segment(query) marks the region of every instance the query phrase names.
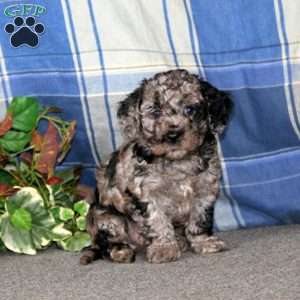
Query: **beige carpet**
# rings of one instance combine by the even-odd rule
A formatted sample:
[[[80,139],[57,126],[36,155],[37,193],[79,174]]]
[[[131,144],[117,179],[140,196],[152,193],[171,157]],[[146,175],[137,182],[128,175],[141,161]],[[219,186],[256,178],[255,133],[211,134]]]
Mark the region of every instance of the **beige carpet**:
[[[128,299],[168,299],[225,300],[229,299],[240,300],[248,299],[263,300],[300,300],[300,225],[296,225],[220,233],[220,236],[227,242],[231,249],[226,252],[204,256],[187,253],[177,262],[160,265],[152,265],[145,262],[142,256],[138,257],[136,263],[127,265],[112,264],[106,261],[98,261],[88,266],[83,267],[78,264],[79,254],[69,253],[54,249],[48,249],[33,257],[8,253],[0,255],[0,300],[6,300],[31,299],[35,300],[52,299],[76,300],[81,299],[117,300]]]

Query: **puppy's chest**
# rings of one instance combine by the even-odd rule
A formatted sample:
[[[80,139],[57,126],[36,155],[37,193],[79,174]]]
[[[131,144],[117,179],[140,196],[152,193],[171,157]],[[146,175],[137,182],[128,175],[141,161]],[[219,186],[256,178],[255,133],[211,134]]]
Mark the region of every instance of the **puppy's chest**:
[[[153,163],[146,166],[140,165],[136,167],[137,172],[136,175],[139,179],[139,172],[143,169],[141,176],[142,180],[140,182],[142,190],[155,196],[161,198],[169,198],[175,201],[181,199],[187,199],[193,197],[195,186],[195,182],[199,180],[201,172],[199,160],[198,157],[190,160],[176,161],[168,161],[160,159]]]
[[[196,183],[199,179],[201,172],[198,165],[197,159],[194,160],[177,162],[167,161],[160,160],[148,166],[146,174],[145,173],[141,182],[140,180],[140,189],[142,197],[146,197],[146,201],[155,202],[157,207],[166,213],[175,224],[183,224],[188,220],[190,213],[197,191],[198,187]]]

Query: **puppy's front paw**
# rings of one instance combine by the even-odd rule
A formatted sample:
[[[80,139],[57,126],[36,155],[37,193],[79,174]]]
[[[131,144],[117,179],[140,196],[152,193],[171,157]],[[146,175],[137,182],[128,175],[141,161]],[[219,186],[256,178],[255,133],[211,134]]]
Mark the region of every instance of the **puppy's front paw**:
[[[147,260],[151,263],[162,263],[174,261],[178,259],[181,255],[180,247],[179,247],[178,243],[174,242],[175,243],[170,243],[162,244],[154,243],[150,245],[147,249],[147,254],[146,252]]]
[[[112,248],[110,252],[110,257],[112,261],[120,263],[133,263],[135,260],[135,254],[134,250],[127,246],[123,245],[117,245]]]
[[[214,253],[223,251],[227,249],[226,246],[225,242],[224,242],[217,237],[215,236],[210,236],[202,239],[202,238],[192,242],[191,245],[191,247],[195,253],[203,254]]]
[[[102,258],[103,258],[103,253],[98,247],[94,246],[89,246],[85,248],[84,247],[82,255],[80,258],[80,264],[82,265],[86,265],[91,263],[95,260]]]

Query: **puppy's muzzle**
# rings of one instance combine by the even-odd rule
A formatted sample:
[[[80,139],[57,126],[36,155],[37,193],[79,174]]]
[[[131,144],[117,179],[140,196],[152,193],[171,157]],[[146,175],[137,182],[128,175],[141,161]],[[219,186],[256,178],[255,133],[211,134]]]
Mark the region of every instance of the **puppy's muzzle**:
[[[182,137],[184,133],[184,130],[172,130],[170,131],[166,134],[165,139],[167,143],[174,144],[178,142]]]

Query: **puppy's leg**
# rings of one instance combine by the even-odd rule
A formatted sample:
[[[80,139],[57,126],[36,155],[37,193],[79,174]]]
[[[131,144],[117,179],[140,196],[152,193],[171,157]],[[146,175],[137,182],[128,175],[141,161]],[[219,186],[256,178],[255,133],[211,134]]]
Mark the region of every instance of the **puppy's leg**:
[[[107,212],[103,208],[99,209],[92,207],[87,217],[87,229],[92,238],[92,246],[84,249],[83,254],[80,260],[80,264],[87,264],[99,258],[107,258],[117,262],[130,262],[134,261],[134,250],[129,246],[128,227],[125,219],[122,215],[117,215]]]
[[[175,236],[179,246],[182,253],[187,251],[189,248],[188,240],[187,239],[185,235],[184,228],[185,227],[177,227],[179,228],[175,228]]]
[[[185,231],[186,236],[194,252],[199,253],[215,253],[226,249],[226,244],[217,237],[213,235],[213,225],[214,205],[219,192],[219,185],[220,171],[218,159],[216,158],[210,161],[209,172],[205,172],[198,182],[197,191],[194,204],[190,215],[190,219]]]
[[[212,233],[213,221],[213,212],[214,208],[213,204],[208,206],[202,205],[198,205],[194,212],[192,212],[189,224],[186,228],[186,236],[189,242],[192,249],[195,253],[200,253],[202,254],[219,252],[226,249],[225,243]]]
[[[151,243],[146,249],[146,256],[148,261],[152,263],[161,263],[173,261],[177,260],[181,255],[180,248],[176,239],[175,232],[172,223],[162,210],[157,204],[156,200],[149,198],[140,200],[136,199],[136,206],[138,209],[135,215],[132,216],[138,223],[143,224],[147,229],[147,234],[146,232],[147,239],[151,241]]]
[[[83,253],[80,259],[80,264],[85,265],[91,263],[95,260],[104,258],[109,256],[109,244],[108,240],[109,234],[106,228],[108,223],[110,218],[108,213],[101,209],[98,209],[94,203],[90,208],[86,218],[87,226],[87,230],[90,235],[92,239],[92,245],[83,249]]]

